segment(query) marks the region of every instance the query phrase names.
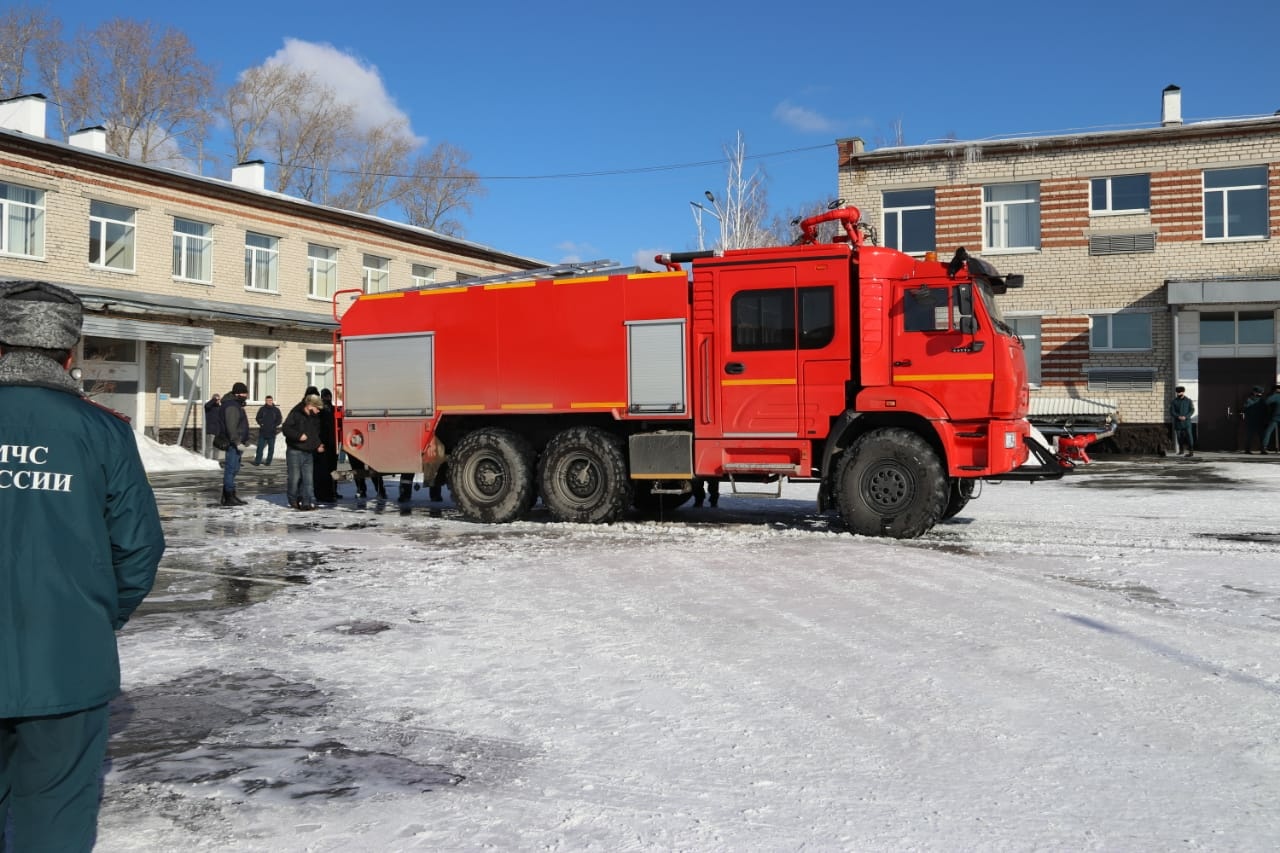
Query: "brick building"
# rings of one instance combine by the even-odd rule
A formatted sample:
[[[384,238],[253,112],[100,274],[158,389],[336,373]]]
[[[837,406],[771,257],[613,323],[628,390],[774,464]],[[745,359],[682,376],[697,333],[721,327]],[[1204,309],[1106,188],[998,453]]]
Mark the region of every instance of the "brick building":
[[[1270,238],[1280,225],[1280,115],[1183,123],[1180,90],[1171,85],[1163,92],[1160,124],[1151,128],[864,150],[861,138],[839,140],[839,193],[877,227],[883,243],[915,254],[934,251],[945,260],[959,246],[978,250],[1002,272],[1025,274],[1027,286],[1002,298],[1003,311],[1025,341],[1032,378],[1032,414],[1047,422],[1082,422],[1112,412],[1121,425],[1113,448],[1156,452],[1171,445],[1166,409],[1175,385],[1182,383],[1197,406],[1198,443],[1203,449],[1234,450],[1244,447],[1238,407],[1254,384],[1270,388],[1277,380],[1277,310],[1280,306],[1280,248]]]
[[[201,429],[202,400],[243,380],[250,389],[250,411],[269,394],[287,410],[308,386],[333,387],[334,292],[351,289],[373,292],[539,267],[540,262],[381,218],[326,207],[264,189],[265,166],[259,161],[236,166],[229,181],[134,162],[105,153],[105,133],[100,127],[79,131],[65,143],[46,138],[46,100],[37,94],[0,101],[0,280],[32,278],[59,283],[77,293],[87,306],[84,334],[76,360],[94,399],[131,417],[136,429],[170,440],[182,429],[191,447]]]

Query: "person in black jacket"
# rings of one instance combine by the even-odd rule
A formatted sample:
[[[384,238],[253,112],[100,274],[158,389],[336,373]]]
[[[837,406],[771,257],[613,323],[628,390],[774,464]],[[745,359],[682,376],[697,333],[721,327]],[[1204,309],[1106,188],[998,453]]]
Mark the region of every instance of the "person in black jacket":
[[[320,414],[324,404],[318,394],[309,394],[291,410],[285,419],[282,430],[286,441],[287,494],[290,507],[301,510],[315,510],[316,498],[314,491],[314,458],[317,451],[322,448]]]
[[[276,436],[282,424],[283,416],[279,408],[275,404],[272,396],[268,395],[256,416],[256,421],[259,427],[259,432],[255,457],[254,465],[270,465],[273,460]],[[264,448],[267,456],[265,464],[262,460]]]
[[[322,448],[314,454],[314,479],[316,499],[322,503],[333,503],[340,497],[333,474],[337,467],[336,426],[332,392],[326,388],[321,391],[320,395],[323,405],[320,415],[320,437]]]
[[[0,848],[16,850],[90,850],[94,844],[109,726],[109,700],[119,693],[120,669],[116,635],[151,589],[165,544],[154,496],[142,464],[133,431],[125,418],[85,398],[79,382],[67,372],[81,329],[83,307],[73,292],[45,282],[17,281],[0,285],[0,823]]]
[[[236,492],[236,477],[241,467],[243,453],[248,444],[250,431],[245,405],[249,392],[244,382],[236,382],[229,393],[223,399],[221,405],[222,420],[228,443],[225,450],[223,488],[220,504],[224,506],[241,506],[248,503],[239,498]]]

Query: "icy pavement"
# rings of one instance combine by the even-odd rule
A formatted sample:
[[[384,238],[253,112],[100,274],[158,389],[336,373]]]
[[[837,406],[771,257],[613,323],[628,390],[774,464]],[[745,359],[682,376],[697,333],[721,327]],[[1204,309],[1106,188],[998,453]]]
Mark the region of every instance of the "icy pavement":
[[[718,509],[688,509],[661,523],[633,519],[607,528],[557,524],[542,514],[510,526],[469,525],[419,491],[409,507],[371,501],[298,514],[285,508],[277,470],[242,473],[243,509],[215,508],[217,473],[155,476],[170,545],[156,590],[121,636],[126,692],[113,706],[112,741],[98,851],[697,850],[1276,850],[1280,838],[1280,464],[1229,457],[1096,463],[1063,483],[988,485],[959,517],[913,543],[851,537],[813,509],[813,485],[787,486],[780,500],[726,496]]]

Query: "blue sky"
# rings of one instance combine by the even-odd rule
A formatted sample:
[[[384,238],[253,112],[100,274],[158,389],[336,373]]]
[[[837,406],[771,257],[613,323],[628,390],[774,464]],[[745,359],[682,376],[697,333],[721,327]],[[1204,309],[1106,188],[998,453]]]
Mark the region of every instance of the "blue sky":
[[[363,94],[371,109],[399,109],[427,142],[448,141],[468,152],[488,191],[464,220],[467,238],[499,249],[552,262],[607,258],[630,264],[655,252],[696,248],[697,235],[689,203],[725,185],[724,148],[742,131],[753,166],[766,172],[771,210],[783,213],[836,195],[835,139],[860,135],[874,148],[900,120],[908,145],[953,136],[972,139],[1158,124],[1161,90],[1171,82],[1182,87],[1184,120],[1267,114],[1280,110],[1280,56],[1273,45],[1280,25],[1280,2],[1249,0],[1213,5],[1175,0],[1167,2],[989,3],[782,3],[759,0],[650,0],[641,3],[573,2],[427,2],[352,7],[349,2],[276,0],[240,8],[135,0],[120,15],[181,28],[227,85],[242,71],[282,52],[318,56]],[[63,0],[49,6],[71,32],[114,16],[107,3]]]

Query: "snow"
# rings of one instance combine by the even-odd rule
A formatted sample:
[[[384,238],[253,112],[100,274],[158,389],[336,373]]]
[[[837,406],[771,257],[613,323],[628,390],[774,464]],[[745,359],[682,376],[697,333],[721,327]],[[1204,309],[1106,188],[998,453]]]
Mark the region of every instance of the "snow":
[[[1271,457],[1099,461],[1060,483],[989,485],[958,517],[917,541],[854,538],[814,511],[814,485],[788,484],[779,500],[725,495],[718,509],[687,509],[668,522],[631,521],[603,527],[557,524],[543,514],[510,526],[471,525],[418,492],[411,507],[365,503],[296,514],[273,492],[236,509],[211,508],[197,487],[158,488],[170,544],[156,590],[120,636],[126,693],[113,705],[113,736],[98,850],[376,851],[425,850],[1273,850],[1280,846],[1280,537],[1275,518],[1280,469]]]
[[[161,444],[135,430],[134,435],[144,467],[148,473],[208,470],[216,470],[220,467],[217,459],[207,459],[189,450],[178,446]]]

